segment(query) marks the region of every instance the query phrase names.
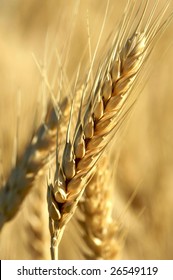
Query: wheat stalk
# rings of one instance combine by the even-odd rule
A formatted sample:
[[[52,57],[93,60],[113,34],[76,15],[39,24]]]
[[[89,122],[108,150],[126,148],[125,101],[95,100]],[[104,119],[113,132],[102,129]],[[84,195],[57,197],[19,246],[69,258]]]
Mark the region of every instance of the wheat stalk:
[[[51,254],[53,259],[58,258],[58,245],[61,239],[66,225],[73,215],[79,201],[89,181],[93,175],[95,170],[96,164],[106,147],[124,120],[128,112],[133,106],[133,101],[134,93],[133,88],[136,82],[140,72],[150,53],[153,45],[161,27],[165,26],[167,21],[162,25],[161,23],[166,10],[166,7],[154,18],[157,5],[154,6],[144,28],[142,22],[148,6],[148,1],[146,1],[144,7],[137,11],[141,11],[140,18],[135,25],[131,24],[130,20],[134,15],[132,11],[134,6],[129,5],[125,13],[120,30],[108,55],[97,73],[94,84],[91,91],[87,92],[85,87],[78,116],[74,133],[72,140],[70,138],[72,115],[71,113],[69,124],[67,131],[66,142],[63,153],[62,159],[57,153],[56,170],[53,182],[49,182],[48,193],[48,205],[50,220],[51,246]]]
[[[24,210],[23,217],[23,223],[24,231],[23,233],[24,245],[31,258],[31,259],[38,260],[42,260],[49,259],[50,257],[50,252],[49,252],[47,244],[49,244],[50,240],[49,241],[48,222],[48,215],[46,205],[46,194],[45,196],[46,191],[45,188],[40,188],[40,186],[43,182],[43,180],[39,180],[39,182],[31,191],[27,198],[27,199]]]
[[[100,259],[104,260],[117,259],[119,253],[120,247],[120,242],[118,239],[119,228],[113,218],[113,205],[112,201],[113,189],[111,188],[110,181],[111,175],[110,166],[108,166],[108,160],[104,156],[103,158],[97,167],[97,171],[87,186],[84,195],[83,200],[80,204],[80,206],[85,218],[84,221],[80,221],[85,233],[84,235],[84,239],[88,246],[92,251],[92,254],[86,255],[87,259]]]
[[[47,113],[44,124],[40,125],[37,131],[32,138],[31,144],[29,144],[21,158],[17,162],[8,179],[4,186],[0,190],[0,231],[4,224],[15,216],[19,209],[23,201],[32,187],[35,180],[44,173],[45,169],[51,158],[55,154],[56,144],[56,139],[57,129],[62,119],[65,123],[68,119],[67,119],[69,107],[69,102],[68,98],[65,98],[60,105],[59,111],[63,113],[58,116],[55,109],[50,103]],[[64,126],[62,124],[59,130],[63,133]]]

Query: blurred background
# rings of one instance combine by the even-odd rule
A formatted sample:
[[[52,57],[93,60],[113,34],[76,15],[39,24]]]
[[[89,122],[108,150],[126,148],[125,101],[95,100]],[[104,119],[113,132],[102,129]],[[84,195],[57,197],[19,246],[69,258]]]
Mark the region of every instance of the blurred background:
[[[18,146],[18,154],[20,155],[31,138],[32,132],[38,125],[42,119],[42,114],[48,93],[37,64],[41,66],[42,70],[46,69],[50,84],[54,84],[54,92],[57,93],[62,73],[58,70],[63,64],[63,73],[68,89],[73,81],[81,62],[79,83],[84,79],[99,37],[106,10],[106,1],[94,0],[77,1],[71,0],[66,1],[60,0],[0,0],[0,146],[1,166],[3,177],[7,178],[12,166],[12,157],[14,145],[14,139],[17,125],[19,129]],[[171,23],[159,41],[149,61],[148,69],[150,70],[140,82],[142,91],[121,140],[112,150],[112,157],[116,159],[116,169],[113,184],[115,193],[114,200],[114,211],[115,219],[121,224],[125,237],[124,245],[121,249],[121,259],[173,259],[173,129],[173,87],[172,76],[173,54],[173,23]],[[26,259],[49,258],[49,236],[47,220],[47,213],[44,192],[40,195],[35,188],[27,198],[16,218],[5,226],[0,237],[0,259]],[[60,247],[60,258],[65,259],[80,259],[84,258],[78,244],[84,246],[80,230],[74,217],[66,231]],[[111,33],[115,32],[127,1],[116,1],[110,0],[110,4],[96,62],[102,55],[102,50],[109,49],[105,42]],[[44,224],[40,240],[38,235],[34,236],[32,231],[30,207],[34,208],[32,197],[41,202],[41,215],[40,226]],[[173,8],[173,4],[170,0],[169,13]],[[35,237],[37,244],[33,246],[32,241]],[[38,217],[36,208],[33,215]],[[36,119],[34,114],[38,109],[38,114]],[[159,4],[163,5],[166,1],[162,0]],[[20,111],[19,124],[18,117],[19,107]]]

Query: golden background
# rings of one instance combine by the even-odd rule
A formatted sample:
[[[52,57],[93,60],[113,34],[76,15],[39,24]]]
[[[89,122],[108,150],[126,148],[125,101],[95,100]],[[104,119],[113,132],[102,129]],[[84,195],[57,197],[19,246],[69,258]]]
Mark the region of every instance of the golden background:
[[[83,53],[90,39],[91,51],[93,55],[98,40],[105,13],[106,1],[94,0],[77,1],[71,0],[0,0],[0,146],[3,175],[7,179],[12,165],[12,158],[17,122],[18,102],[20,94],[20,108],[18,146],[18,153],[21,154],[30,139],[33,127],[38,125],[42,117],[42,111],[44,107],[44,90],[47,97],[47,90],[42,87],[42,79],[33,57],[47,70],[51,81],[57,64],[57,52],[64,63],[64,72],[67,77],[67,86],[73,80],[82,57],[81,74],[81,81],[86,74],[87,69],[90,63],[90,55],[87,51],[83,58]],[[114,203],[115,217],[122,225],[123,230],[126,234],[125,243],[121,251],[121,259],[173,259],[173,136],[173,80],[172,76],[173,54],[173,23],[171,23],[165,33],[157,44],[153,54],[149,61],[145,77],[140,79],[141,88],[143,89],[123,135],[114,148],[114,154],[118,156],[113,184],[115,185]],[[34,259],[33,251],[29,249],[33,236],[31,236],[27,226],[27,221],[31,219],[27,205],[28,197],[22,206],[20,212],[13,221],[8,223],[4,228],[0,237],[0,259]],[[76,229],[75,222],[72,221],[66,232],[60,248],[60,257],[64,259],[74,259],[83,258],[80,248],[85,245]],[[126,1],[116,1],[111,0],[109,12],[106,21],[102,37],[97,62],[102,55],[102,48],[106,47],[106,39],[110,33],[115,31],[124,9]],[[45,253],[48,257],[49,246],[48,229],[46,220],[42,229],[45,233]],[[35,124],[35,110],[39,108],[39,113]],[[57,71],[57,85],[61,72]],[[43,216],[46,216],[47,209],[43,209]],[[169,11],[173,8],[173,4],[171,0]],[[43,245],[38,243],[37,248]],[[160,1],[162,5],[166,1]],[[88,40],[88,30],[90,35]]]

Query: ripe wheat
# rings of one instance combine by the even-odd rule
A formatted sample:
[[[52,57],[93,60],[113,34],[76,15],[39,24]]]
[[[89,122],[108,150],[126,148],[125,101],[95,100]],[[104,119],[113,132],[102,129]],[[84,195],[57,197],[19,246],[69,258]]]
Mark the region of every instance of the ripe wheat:
[[[0,190],[0,229],[2,229],[3,225],[8,221],[12,219],[18,211],[21,204],[33,185],[33,184],[37,177],[43,175],[45,168],[44,168],[49,162],[51,158],[55,153],[57,128],[59,124],[61,119],[65,119],[68,115],[68,109],[69,107],[67,98],[65,98],[60,106],[60,111],[64,113],[58,118],[55,109],[50,105],[45,119],[45,123],[41,125],[38,129],[36,133],[33,137],[31,143],[27,148],[22,156],[18,161],[15,167],[11,172],[10,176],[5,184]],[[61,125],[60,129],[63,134],[63,125]],[[68,120],[66,118],[65,122]]]
[[[98,169],[87,186],[83,198],[83,200],[80,204],[81,210],[85,218],[80,222],[84,231],[84,239],[88,246],[91,250],[91,254],[86,255],[86,259],[100,259],[104,260],[117,259],[119,255],[120,247],[121,247],[119,237],[119,227],[113,217],[113,200],[112,202],[113,189],[110,183],[111,174],[110,167],[108,164],[109,157],[106,159],[104,156],[98,166]]]
[[[49,244],[50,241],[48,229],[48,215],[46,205],[46,189],[40,188],[40,186],[44,180],[40,180],[32,189],[27,197],[25,203],[25,207],[23,211],[23,222],[21,226],[21,230],[23,229],[23,243],[26,251],[29,255],[31,259],[38,260],[43,260],[50,259]]]
[[[157,4],[154,5],[147,20],[143,22],[148,6],[148,1],[145,1],[144,6],[139,7],[135,1],[128,5],[117,36],[110,51],[96,74],[94,85],[89,92],[85,87],[82,95],[80,108],[72,140],[70,137],[72,117],[71,113],[67,131],[66,142],[64,148],[62,157],[57,154],[56,170],[53,182],[50,183],[48,189],[48,204],[50,220],[51,246],[52,259],[58,258],[58,252],[57,248],[62,236],[66,225],[73,215],[75,210],[86,187],[95,172],[97,162],[112,138],[114,136],[134,104],[134,92],[133,88],[144,65],[153,47],[160,30],[163,30],[167,22],[162,23],[163,17],[166,11],[166,7],[156,15]],[[139,20],[134,24],[131,23],[131,16],[136,20],[133,9],[136,4],[139,9],[137,13]]]

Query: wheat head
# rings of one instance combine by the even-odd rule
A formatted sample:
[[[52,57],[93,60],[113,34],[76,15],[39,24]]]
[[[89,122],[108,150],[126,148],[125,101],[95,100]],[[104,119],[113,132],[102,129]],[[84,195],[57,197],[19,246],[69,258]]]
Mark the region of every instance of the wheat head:
[[[162,20],[166,10],[166,7],[157,15],[154,14],[158,5],[154,5],[147,20],[143,21],[148,5],[148,1],[144,1],[144,6],[138,6],[136,1],[128,5],[117,35],[113,41],[113,45],[99,69],[96,75],[94,84],[89,92],[85,87],[81,100],[81,104],[72,139],[70,139],[70,134],[72,118],[71,112],[64,149],[61,159],[57,154],[56,170],[53,182],[49,182],[48,191],[48,205],[50,220],[51,246],[52,259],[57,258],[57,248],[62,236],[66,225],[73,215],[79,201],[88,183],[92,177],[96,169],[96,165],[99,159],[123,122],[134,105],[134,86],[142,69],[146,62],[153,47],[160,30],[166,25],[167,21],[162,24]],[[139,18],[135,24],[130,23],[131,18],[135,17],[133,13],[133,9],[136,4],[138,8]]]
[[[58,126],[62,120],[66,122],[67,121],[68,111],[69,107],[68,98],[65,98],[60,105],[60,112],[63,112],[58,118],[55,108],[50,104],[48,107],[47,114],[45,118],[45,123],[41,125],[33,136],[31,142],[26,149],[21,157],[17,162],[8,179],[4,186],[0,190],[0,231],[6,222],[11,220],[17,213],[22,203],[32,187],[36,179],[45,173],[45,168],[49,162],[51,158],[55,153],[56,145],[56,131]],[[59,130],[63,133],[64,126],[62,124]]]
[[[118,258],[121,246],[119,238],[119,227],[114,219],[113,214],[113,200],[112,202],[113,189],[110,182],[111,174],[111,169],[108,163],[109,157],[107,158],[104,156],[102,160],[99,162],[97,170],[91,180],[88,184],[85,190],[84,195],[80,204],[80,208],[84,216],[84,220],[79,221],[84,231],[84,239],[91,251],[88,255],[85,255],[87,259],[109,260]]]

